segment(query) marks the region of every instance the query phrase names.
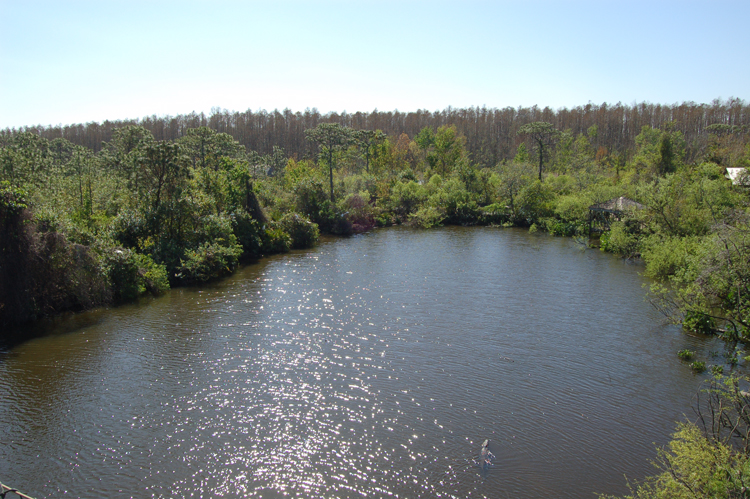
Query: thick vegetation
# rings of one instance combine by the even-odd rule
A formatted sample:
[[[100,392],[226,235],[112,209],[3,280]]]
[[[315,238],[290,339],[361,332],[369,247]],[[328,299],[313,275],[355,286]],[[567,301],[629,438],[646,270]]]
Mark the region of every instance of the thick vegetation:
[[[446,224],[520,226],[556,235],[598,239],[602,250],[644,259],[646,275],[654,279],[650,298],[666,315],[692,333],[721,335],[732,344],[750,341],[750,222],[748,176],[741,174],[735,184],[726,178],[726,169],[750,167],[750,112],[741,100],[700,105],[663,106],[588,106],[571,110],[447,110],[441,113],[377,113],[352,115],[216,113],[210,117],[149,118],[140,122],[12,130],[0,134],[0,329],[58,311],[132,300],[145,293],[160,294],[171,286],[199,283],[231,273],[240,262],[314,245],[321,233],[345,235],[394,224],[410,224],[427,228]],[[713,384],[700,423],[680,426],[670,446],[659,455],[660,474],[635,489],[633,497],[745,497],[748,477],[748,394],[739,390],[740,379]],[[631,199],[630,207],[610,214],[592,231],[590,206],[622,197]],[[686,350],[678,354],[698,372],[707,367]]]
[[[492,224],[545,230],[554,235],[589,236],[589,206],[624,195],[647,207],[624,212],[605,227],[600,241],[603,250],[644,257],[647,274],[657,280],[652,296],[668,315],[692,330],[721,333],[734,340],[750,337],[748,242],[747,191],[725,179],[725,168],[750,165],[749,117],[744,102],[735,100],[710,106],[585,108],[556,112],[518,109],[514,136],[492,153],[477,141],[485,125],[467,131],[467,115],[481,115],[502,124],[507,111],[449,110],[442,114],[418,113],[423,122],[454,118],[470,136],[454,125],[424,126],[411,137],[407,133],[351,128],[337,114],[302,131],[303,144],[289,140],[299,133],[290,131],[281,142],[296,148],[293,154],[265,143],[266,155],[247,148],[233,136],[206,126],[183,128],[174,140],[157,140],[151,130],[165,128],[168,119],[148,119],[139,124],[87,126],[81,139],[106,128],[108,139],[93,149],[54,135],[55,128],[4,132],[0,137],[0,324],[10,325],[59,311],[133,299],[144,293],[159,294],[171,286],[203,282],[232,272],[241,261],[314,245],[320,232],[344,235],[393,224],[407,223],[428,228],[445,224]],[[649,115],[664,118],[667,108],[683,122],[666,122],[659,128],[643,125],[628,148],[630,127],[612,128],[613,120]],[[287,114],[273,119],[300,127],[302,117]],[[606,131],[594,124],[579,132],[581,120],[601,121]],[[559,129],[554,123],[565,123],[577,115],[576,128]],[[552,122],[528,120],[536,115],[549,117]],[[718,124],[705,122],[713,116],[724,120]],[[274,136],[278,127],[262,128]],[[404,127],[414,128],[408,114]],[[235,135],[247,128],[235,127]]]

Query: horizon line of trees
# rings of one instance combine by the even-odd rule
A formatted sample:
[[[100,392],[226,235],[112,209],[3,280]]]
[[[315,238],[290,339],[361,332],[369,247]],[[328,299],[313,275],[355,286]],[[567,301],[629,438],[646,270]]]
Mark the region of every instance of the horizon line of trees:
[[[595,125],[598,131],[590,146],[600,154],[615,157],[622,164],[630,160],[636,145],[636,139],[645,125],[658,130],[666,126],[681,133],[685,141],[685,160],[690,162],[702,157],[709,146],[709,127],[724,126],[729,131],[750,129],[750,104],[739,98],[724,99],[716,99],[709,104],[689,102],[666,105],[643,102],[630,105],[616,104],[591,104],[554,110],[549,107],[488,108],[484,107],[455,108],[449,107],[441,111],[418,110],[413,112],[385,111],[322,114],[314,107],[303,112],[252,110],[241,112],[214,108],[209,115],[193,113],[171,116],[152,116],[139,119],[117,120],[68,125],[30,126],[0,130],[0,145],[21,133],[32,132],[49,140],[62,138],[96,152],[113,139],[116,129],[131,125],[140,126],[151,132],[155,140],[174,141],[186,136],[190,129],[205,127],[219,133],[226,133],[241,145],[260,154],[272,154],[275,147],[281,147],[291,158],[310,159],[317,157],[317,147],[306,138],[305,131],[324,123],[331,123],[358,130],[379,130],[388,136],[397,137],[404,134],[414,138],[422,129],[453,125],[465,139],[465,148],[474,162],[481,167],[489,167],[514,158],[525,139],[517,133],[523,127],[535,122],[548,122],[557,130],[568,130],[576,137]]]

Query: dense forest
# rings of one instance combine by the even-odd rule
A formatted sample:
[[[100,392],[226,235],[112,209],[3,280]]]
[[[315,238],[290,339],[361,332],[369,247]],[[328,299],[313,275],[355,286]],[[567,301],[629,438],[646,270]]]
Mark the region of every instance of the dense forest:
[[[320,233],[348,235],[398,223],[428,228],[445,224],[515,226],[596,243],[604,250],[644,261],[644,273],[655,280],[648,297],[667,317],[694,334],[719,334],[728,344],[727,364],[735,365],[750,332],[750,177],[741,170],[750,166],[750,107],[739,98],[705,104],[584,105],[573,109],[523,108],[361,113],[223,112],[66,126],[27,127],[0,132],[0,329],[8,332],[12,326],[58,312],[133,300],[146,293],[160,294],[171,287],[199,283],[231,273],[242,262],[315,244]],[[659,456],[663,473],[633,492],[639,497],[694,497],[713,489],[727,492],[720,497],[742,497],[749,477],[750,393],[739,390],[738,378],[730,378],[710,391],[710,415],[703,426],[682,426],[669,449]],[[680,354],[696,372],[707,368],[686,350]],[[625,199],[616,210],[591,212],[620,198]],[[662,495],[668,489],[686,494]]]
[[[112,142],[116,129],[131,125],[143,126],[158,141],[174,141],[186,135],[188,130],[205,126],[219,133],[226,133],[247,149],[264,155],[273,153],[273,147],[279,147],[295,158],[312,158],[317,152],[315,145],[306,140],[305,131],[323,123],[334,123],[354,129],[380,130],[391,138],[405,134],[412,138],[427,126],[434,129],[453,124],[465,139],[465,146],[475,163],[482,167],[491,167],[504,160],[512,159],[523,140],[516,132],[523,125],[534,122],[548,122],[561,131],[566,130],[576,137],[595,125],[597,133],[589,145],[599,154],[617,158],[623,163],[634,151],[635,141],[643,126],[660,129],[669,124],[682,134],[686,147],[686,161],[699,160],[708,146],[707,128],[711,125],[750,126],[750,106],[741,99],[716,100],[709,104],[686,103],[669,105],[643,103],[630,105],[616,104],[589,104],[569,109],[526,107],[497,109],[477,108],[409,112],[333,113],[322,115],[315,109],[294,113],[289,110],[231,112],[215,108],[209,116],[194,113],[172,117],[149,117],[139,120],[110,121],[63,126],[33,126],[0,131],[8,137],[21,132],[32,132],[49,140],[62,138],[97,152],[107,143]]]

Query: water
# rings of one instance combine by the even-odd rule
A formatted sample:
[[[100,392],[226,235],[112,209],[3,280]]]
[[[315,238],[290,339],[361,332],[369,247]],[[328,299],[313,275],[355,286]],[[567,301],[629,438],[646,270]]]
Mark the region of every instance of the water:
[[[78,314],[48,323],[45,335],[0,353],[0,480],[36,497],[512,497],[593,497],[593,493],[626,493],[626,478],[639,479],[654,471],[648,462],[686,413],[702,378],[693,374],[675,355],[682,347],[706,351],[717,346],[691,337],[670,326],[645,302],[639,266],[593,250],[582,249],[571,240],[511,229],[455,228],[419,231],[397,228],[344,239],[326,240],[314,249],[274,257],[244,268],[231,278],[199,289],[179,289],[140,304]],[[473,462],[486,438],[497,459],[485,470]]]

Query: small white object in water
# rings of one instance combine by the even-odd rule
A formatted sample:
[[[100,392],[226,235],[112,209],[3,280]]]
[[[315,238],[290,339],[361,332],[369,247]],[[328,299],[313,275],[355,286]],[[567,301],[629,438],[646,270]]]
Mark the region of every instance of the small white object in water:
[[[495,457],[489,449],[489,439],[486,439],[482,444],[480,453],[481,459],[481,463],[482,467],[490,466],[492,461]]]

